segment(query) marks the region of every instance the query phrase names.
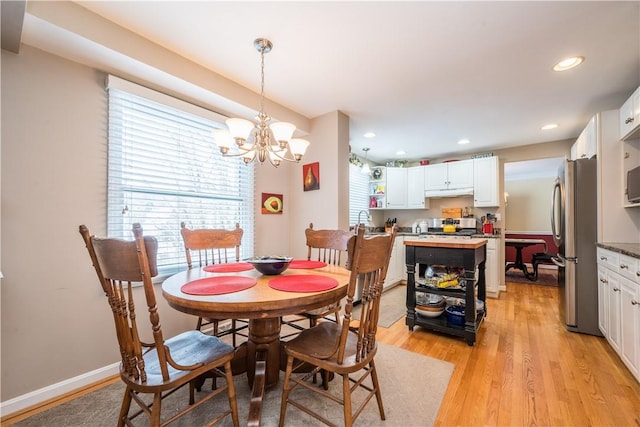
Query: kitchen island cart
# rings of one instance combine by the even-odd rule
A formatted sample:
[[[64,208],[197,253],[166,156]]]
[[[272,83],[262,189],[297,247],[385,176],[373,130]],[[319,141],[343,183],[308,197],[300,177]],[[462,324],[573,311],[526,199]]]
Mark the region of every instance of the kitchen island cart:
[[[486,239],[415,238],[403,241],[406,247],[407,289],[406,303],[407,309],[406,322],[411,332],[418,325],[435,331],[463,337],[469,346],[475,343],[478,330],[487,312],[486,302],[486,285],[485,281]],[[449,322],[444,313],[437,317],[428,317],[417,314],[416,309],[416,293],[427,293],[462,299],[465,301],[465,314],[464,323],[460,325]],[[427,266],[444,266],[465,271],[459,278],[464,279],[465,288],[441,288],[416,282],[416,275],[422,268],[415,269],[420,265]],[[475,310],[477,300],[482,301]]]

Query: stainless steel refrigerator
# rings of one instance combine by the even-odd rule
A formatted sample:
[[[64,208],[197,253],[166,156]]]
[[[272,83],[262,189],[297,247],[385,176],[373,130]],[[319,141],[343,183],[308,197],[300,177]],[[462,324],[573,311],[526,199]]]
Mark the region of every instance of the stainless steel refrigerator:
[[[552,190],[551,224],[554,241],[558,247],[558,254],[551,260],[558,266],[559,306],[560,318],[568,330],[593,335],[601,335],[598,325],[597,277],[596,251],[597,225],[597,158],[592,159],[566,160],[560,167]]]

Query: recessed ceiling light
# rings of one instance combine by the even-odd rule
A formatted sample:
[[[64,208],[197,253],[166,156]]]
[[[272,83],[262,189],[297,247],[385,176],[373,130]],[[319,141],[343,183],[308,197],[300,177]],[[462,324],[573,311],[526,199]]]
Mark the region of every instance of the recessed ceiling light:
[[[403,150],[400,150],[396,152],[396,155],[404,155],[407,153]]]
[[[374,138],[376,136],[374,132],[368,132],[363,135],[366,138]]]
[[[543,125],[541,128],[541,130],[549,130],[554,129],[558,127],[558,124],[554,123],[550,123],[550,124]]]
[[[577,57],[573,57],[567,58],[557,63],[553,68],[554,71],[565,71],[575,67],[579,65],[583,62],[585,58],[581,56],[575,56]]]
[[[459,146],[460,145],[469,144],[470,142],[470,140],[468,139],[462,139],[458,141]]]

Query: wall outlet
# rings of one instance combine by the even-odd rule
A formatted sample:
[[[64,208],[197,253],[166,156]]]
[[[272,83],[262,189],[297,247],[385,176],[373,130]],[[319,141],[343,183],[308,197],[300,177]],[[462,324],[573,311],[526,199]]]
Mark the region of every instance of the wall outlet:
[[[497,213],[496,212],[495,217],[497,221],[501,221],[501,213]]]

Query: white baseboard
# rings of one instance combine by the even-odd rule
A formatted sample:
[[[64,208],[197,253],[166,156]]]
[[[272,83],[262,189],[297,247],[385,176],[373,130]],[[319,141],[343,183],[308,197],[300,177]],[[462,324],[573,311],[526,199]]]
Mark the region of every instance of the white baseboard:
[[[119,373],[119,368],[120,362],[112,364],[80,375],[19,396],[4,402],[0,402],[0,413],[3,417],[30,407],[36,405],[41,404],[47,401],[73,391],[90,385],[110,377]]]

